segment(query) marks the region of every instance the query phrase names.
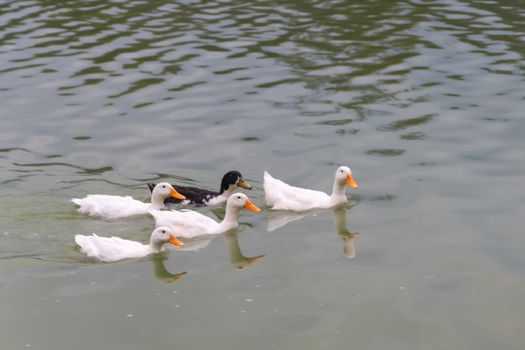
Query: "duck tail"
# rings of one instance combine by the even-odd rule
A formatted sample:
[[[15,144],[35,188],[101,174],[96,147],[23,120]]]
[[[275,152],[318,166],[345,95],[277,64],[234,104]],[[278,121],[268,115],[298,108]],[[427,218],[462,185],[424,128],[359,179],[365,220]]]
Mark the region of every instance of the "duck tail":
[[[76,243],[80,248],[80,251],[87,255],[88,257],[101,259],[99,252],[95,243],[92,238],[98,238],[98,236],[94,233],[90,236],[83,235],[79,234],[76,234],[74,238]]]

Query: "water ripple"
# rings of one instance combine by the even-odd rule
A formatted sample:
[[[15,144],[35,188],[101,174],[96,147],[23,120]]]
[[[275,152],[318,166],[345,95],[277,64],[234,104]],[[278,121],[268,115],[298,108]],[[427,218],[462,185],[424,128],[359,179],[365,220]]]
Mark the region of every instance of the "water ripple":
[[[236,117],[249,118],[252,126],[239,128],[229,141],[258,136],[258,130],[266,130],[265,123],[287,120],[301,127],[288,137],[312,134],[311,127],[322,125],[317,134],[329,132],[347,140],[364,139],[363,146],[355,150],[365,155],[378,155],[389,149],[404,150],[403,142],[426,142],[430,139],[429,126],[440,121],[443,110],[462,110],[478,108],[478,97],[470,93],[472,85],[487,86],[482,93],[488,96],[517,94],[505,85],[488,87],[494,76],[514,79],[523,74],[523,9],[512,2],[504,2],[496,6],[491,2],[419,1],[352,3],[341,1],[316,1],[304,3],[265,1],[241,3],[234,1],[198,1],[172,3],[145,1],[28,1],[4,1],[0,6],[0,50],[6,63],[0,71],[5,87],[0,92],[6,99],[5,111],[29,119],[34,110],[22,108],[30,101],[42,107],[43,111],[64,134],[62,138],[69,139],[74,128],[104,126],[100,139],[107,139],[106,147],[119,148],[117,128],[133,134],[131,149],[149,149],[141,131],[151,127],[150,114],[158,115],[157,123],[169,125],[176,120],[178,130],[191,130],[197,118],[204,120],[211,143],[223,142],[228,134],[221,134]],[[396,141],[386,146],[383,138],[371,138],[370,131],[396,134]],[[12,131],[5,147],[13,147],[25,137],[18,131]],[[119,122],[107,123],[110,118],[131,117],[138,127],[134,129]],[[262,120],[255,110],[273,109]],[[6,130],[17,130],[14,123],[7,122]],[[34,92],[29,99],[24,92],[29,86]],[[193,151],[196,145],[189,140],[185,147]],[[63,123],[64,114],[69,116],[70,124]],[[61,153],[50,148],[47,153]]]

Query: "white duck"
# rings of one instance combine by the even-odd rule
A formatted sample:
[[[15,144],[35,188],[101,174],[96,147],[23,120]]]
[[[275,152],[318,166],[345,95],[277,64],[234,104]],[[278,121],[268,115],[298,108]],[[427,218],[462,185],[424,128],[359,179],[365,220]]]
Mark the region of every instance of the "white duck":
[[[89,257],[105,262],[113,262],[125,259],[140,258],[160,251],[163,245],[168,242],[180,247],[185,244],[178,240],[169,228],[165,227],[158,227],[152,232],[149,244],[143,244],[139,242],[124,239],[117,237],[101,237],[94,234],[88,236],[79,234],[75,235],[75,241],[80,247],[81,251]]]
[[[312,209],[322,209],[329,208],[347,202],[345,191],[345,184],[353,188],[358,188],[357,183],[353,180],[351,169],[345,166],[341,166],[335,171],[335,176],[332,194],[330,195],[320,191],[296,187],[287,184],[280,180],[273,178],[268,172],[264,171],[264,180],[263,185],[265,193],[266,204],[273,210],[281,210],[304,211]]]
[[[164,207],[164,200],[169,197],[180,199],[186,198],[176,191],[169,183],[164,182],[156,185],[151,194],[151,203],[146,203],[136,200],[129,196],[99,195],[100,194],[89,195],[82,199],[74,198],[71,201],[79,206],[78,212],[91,216],[99,216],[108,219],[113,219],[127,217],[136,215],[147,214],[149,210],[158,210]]]
[[[206,216],[195,211],[188,210],[182,211],[165,211],[151,210],[150,213],[155,218],[156,226],[166,226],[176,232],[179,237],[188,238],[195,238],[201,236],[205,236],[219,234],[225,232],[238,226],[238,220],[240,209],[245,208],[257,212],[261,210],[244,194],[240,193],[234,193],[227,200],[225,216],[220,223]]]

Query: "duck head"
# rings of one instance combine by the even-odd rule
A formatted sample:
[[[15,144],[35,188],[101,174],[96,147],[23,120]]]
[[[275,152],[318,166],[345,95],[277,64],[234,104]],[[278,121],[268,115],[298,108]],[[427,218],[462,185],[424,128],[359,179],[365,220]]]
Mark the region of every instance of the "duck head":
[[[261,211],[245,194],[241,193],[233,193],[228,199],[227,203],[227,207],[239,209],[245,208],[252,211],[257,212]]]
[[[158,250],[159,250],[162,245],[168,242],[177,246],[178,247],[183,247],[184,245],[175,235],[170,229],[164,226],[160,226],[155,229],[152,233],[150,241],[150,245]]]
[[[233,171],[228,171],[223,177],[221,183],[220,193],[227,191],[234,186],[238,186],[247,189],[251,189],[252,187],[242,176],[240,172],[235,170],[231,170]]]
[[[224,218],[215,231],[222,233],[234,228],[238,227],[238,217],[241,209],[245,208],[255,212],[259,212],[260,210],[245,194],[241,193],[235,193],[228,197],[226,205],[226,210]]]
[[[345,184],[352,188],[358,188],[358,186],[354,179],[353,180],[352,172],[350,168],[346,166],[340,166],[336,171],[335,177],[336,181],[337,182],[341,184]]]
[[[175,190],[172,185],[166,182],[161,182],[155,186],[152,192],[152,195],[164,197],[163,198],[171,197],[177,199],[185,199],[185,196],[184,196]]]

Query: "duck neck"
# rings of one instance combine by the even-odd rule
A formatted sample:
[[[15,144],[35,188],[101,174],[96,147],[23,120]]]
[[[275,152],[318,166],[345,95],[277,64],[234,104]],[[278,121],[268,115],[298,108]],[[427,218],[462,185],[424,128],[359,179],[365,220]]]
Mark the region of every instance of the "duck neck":
[[[226,198],[226,199],[230,197],[234,192],[235,190],[235,186],[229,186],[229,187],[225,189],[221,188],[220,195]]]
[[[221,186],[218,194],[225,195],[228,197],[230,197],[228,196],[234,193],[235,188],[236,187],[228,183],[223,180],[221,183]]]
[[[347,200],[345,192],[345,182],[341,183],[335,179],[332,192],[330,199],[333,203],[333,204],[337,204],[347,202]]]
[[[164,201],[165,197],[156,192],[152,192],[151,199],[151,209],[156,210],[158,210],[164,208]]]
[[[148,247],[152,253],[160,251],[163,244],[163,242],[160,242],[152,238],[151,237],[150,242]]]
[[[238,225],[238,219],[241,208],[235,207],[229,203],[227,203],[226,208],[225,216],[221,223],[219,225],[218,229],[220,232],[224,232],[231,229],[236,228]]]

